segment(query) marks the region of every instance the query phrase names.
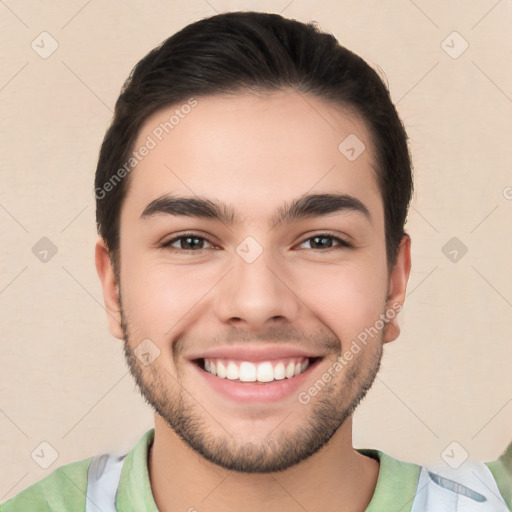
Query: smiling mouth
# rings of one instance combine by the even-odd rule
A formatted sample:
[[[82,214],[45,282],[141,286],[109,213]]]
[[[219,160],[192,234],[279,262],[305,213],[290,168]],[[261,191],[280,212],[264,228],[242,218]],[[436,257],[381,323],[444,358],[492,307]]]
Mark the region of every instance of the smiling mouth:
[[[316,366],[323,357],[290,357],[282,359],[253,362],[230,359],[216,358],[209,359],[201,358],[192,361],[202,370],[211,375],[237,383],[260,384],[269,384],[283,380],[291,379],[305,372],[312,367]]]

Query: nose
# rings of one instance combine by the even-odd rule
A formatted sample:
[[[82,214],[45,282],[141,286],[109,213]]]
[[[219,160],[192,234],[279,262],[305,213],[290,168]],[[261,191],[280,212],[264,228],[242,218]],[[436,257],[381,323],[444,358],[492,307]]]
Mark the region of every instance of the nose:
[[[216,314],[220,321],[233,324],[239,327],[243,326],[250,330],[260,331],[266,324],[278,321],[289,323],[293,323],[304,306],[294,289],[294,284],[290,274],[286,272],[271,255],[269,250],[264,250],[255,261],[249,262],[236,253],[233,258],[233,268],[221,282],[217,290],[217,295],[215,303]]]

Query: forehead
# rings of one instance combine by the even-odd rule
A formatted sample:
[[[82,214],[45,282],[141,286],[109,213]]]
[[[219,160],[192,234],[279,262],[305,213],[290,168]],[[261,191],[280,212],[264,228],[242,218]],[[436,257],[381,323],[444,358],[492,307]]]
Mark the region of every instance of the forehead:
[[[209,197],[234,206],[240,214],[239,218],[259,222],[283,203],[308,193],[334,193],[351,195],[366,203],[377,203],[367,208],[381,210],[380,195],[376,178],[373,144],[366,126],[358,116],[336,104],[294,91],[281,91],[265,94],[216,95],[200,97],[161,109],[145,121],[134,145],[135,152],[147,147],[130,174],[128,191],[123,207],[140,216],[150,202],[166,194]]]

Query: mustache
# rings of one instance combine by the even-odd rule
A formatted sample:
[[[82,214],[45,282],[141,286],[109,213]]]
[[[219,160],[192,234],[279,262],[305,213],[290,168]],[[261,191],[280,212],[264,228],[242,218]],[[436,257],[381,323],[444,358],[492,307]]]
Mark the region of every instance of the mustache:
[[[254,342],[269,342],[273,343],[294,344],[306,348],[310,348],[314,347],[323,353],[339,352],[341,348],[341,342],[338,337],[329,331],[317,330],[310,333],[305,333],[301,330],[283,326],[270,328],[262,332],[254,332],[238,329],[230,329],[224,333],[215,336],[189,335],[189,334],[176,338],[172,346],[173,354],[175,358],[194,347],[204,349],[212,348],[217,346],[234,345],[239,345]]]

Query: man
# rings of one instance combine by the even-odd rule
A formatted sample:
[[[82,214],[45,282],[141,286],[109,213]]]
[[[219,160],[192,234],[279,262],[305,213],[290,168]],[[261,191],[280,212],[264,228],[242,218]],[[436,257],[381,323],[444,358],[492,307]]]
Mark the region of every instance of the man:
[[[398,314],[403,304],[410,270],[410,237],[403,231],[413,184],[406,134],[382,80],[363,60],[339,45],[333,37],[307,25],[271,14],[238,12],[211,17],[185,27],[139,62],[124,86],[100,152],[95,184],[99,238],[95,260],[102,286],[111,334],[124,341],[126,359],[144,398],[155,409],[155,428],[146,433],[127,456],[103,455],[63,466],[1,507],[1,511],[275,511],[502,511],[511,510],[511,452],[491,464],[465,463],[458,472],[401,462],[377,450],[355,450],[352,446],[352,415],[371,386],[379,369],[383,346],[399,336]]]

